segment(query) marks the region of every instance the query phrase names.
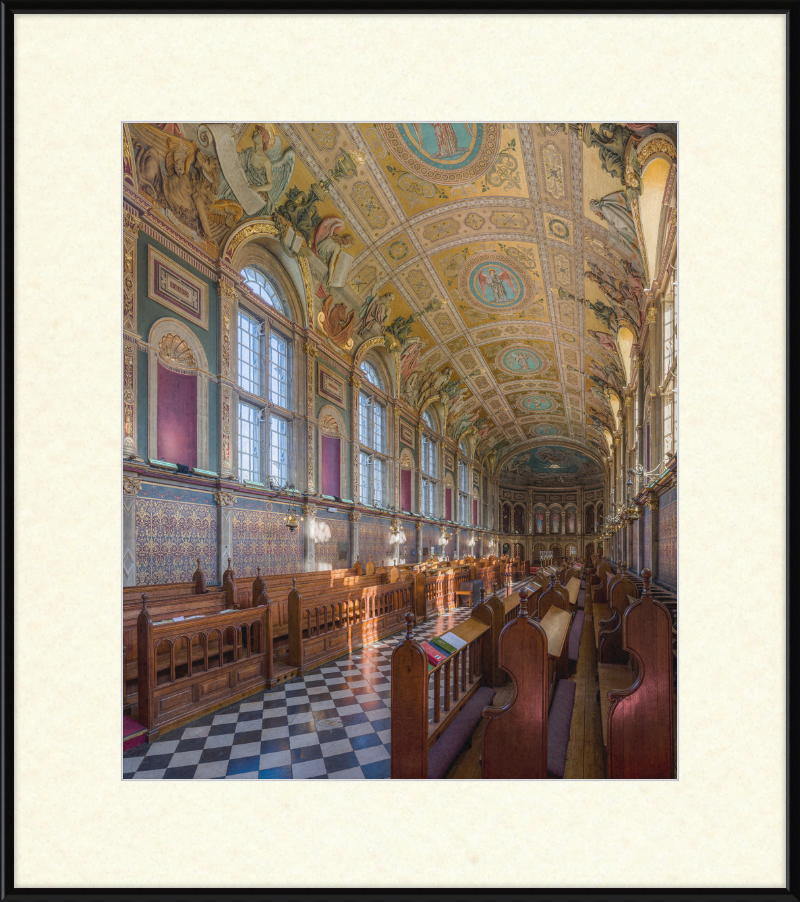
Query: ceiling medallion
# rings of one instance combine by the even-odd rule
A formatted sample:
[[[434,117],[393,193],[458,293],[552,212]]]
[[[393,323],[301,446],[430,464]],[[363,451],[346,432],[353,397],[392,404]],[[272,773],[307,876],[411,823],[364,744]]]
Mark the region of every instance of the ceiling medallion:
[[[502,253],[492,251],[473,255],[462,265],[459,274],[459,294],[473,308],[486,312],[487,308],[496,313],[520,313],[535,300],[535,287],[528,272]]]
[[[392,123],[379,126],[392,155],[410,172],[433,183],[451,185],[471,183],[483,176],[494,163],[499,147],[500,129],[497,124],[467,123]]]
[[[540,424],[535,426],[530,430],[530,434],[538,436],[552,436],[561,434],[561,430],[556,426],[545,424]]]
[[[517,402],[517,406],[521,409],[527,411],[541,412],[553,410],[557,404],[550,398],[540,394],[535,393],[526,395]]]
[[[550,367],[550,363],[542,353],[529,347],[517,346],[503,348],[495,357],[495,365],[500,369],[517,376],[531,375],[542,372],[546,372]]]

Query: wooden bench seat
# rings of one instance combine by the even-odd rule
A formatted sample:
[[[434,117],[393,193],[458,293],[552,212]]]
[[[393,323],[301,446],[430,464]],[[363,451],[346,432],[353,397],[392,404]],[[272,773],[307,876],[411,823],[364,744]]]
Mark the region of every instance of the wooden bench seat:
[[[629,688],[634,681],[634,675],[628,665],[598,664],[598,676],[603,742],[604,748],[607,747],[607,717],[610,704],[607,693]]]
[[[675,700],[673,680],[673,631],[669,610],[649,594],[650,571],[646,569],[642,572],[644,583],[644,594],[627,606],[622,616],[622,649],[629,656],[626,664],[602,663],[598,664],[598,676],[606,774],[607,778],[640,779],[669,779],[675,777]]]

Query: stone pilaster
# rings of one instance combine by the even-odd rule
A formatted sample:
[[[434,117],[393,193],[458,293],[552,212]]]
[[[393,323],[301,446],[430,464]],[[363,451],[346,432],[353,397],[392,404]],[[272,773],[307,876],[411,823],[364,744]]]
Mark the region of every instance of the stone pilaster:
[[[223,574],[227,568],[227,561],[230,557],[235,568],[235,562],[233,552],[233,532],[234,506],[236,502],[236,497],[231,491],[217,491],[213,494],[218,508],[218,573]]]
[[[313,504],[302,504],[303,524],[303,563],[305,572],[312,572],[316,570],[315,553],[315,538],[316,516],[317,507]]]
[[[422,562],[423,534],[423,526],[422,522],[418,520],[416,523],[416,553],[417,563]]]
[[[136,520],[135,515],[136,497],[141,487],[141,479],[137,476],[125,474],[123,480],[123,586],[136,586]]]
[[[358,559],[360,553],[359,546],[359,522],[362,514],[358,511],[352,511],[349,513],[350,527],[350,566],[354,567]]]
[[[140,218],[132,208],[124,204],[123,211],[123,415],[123,455],[128,458],[140,458],[138,450],[137,419],[138,356],[137,351],[137,246]]]
[[[361,378],[353,372],[348,381],[351,388],[351,475],[352,497],[355,502],[360,502],[360,485],[359,462],[360,447],[359,436],[359,390],[362,383]]]
[[[305,342],[302,348],[306,355],[307,370],[306,377],[306,432],[307,446],[306,450],[307,468],[307,490],[309,494],[315,494],[315,451],[316,429],[315,404],[315,363],[318,352],[316,346],[311,342]],[[342,486],[340,491],[344,492],[346,487]]]
[[[230,278],[220,275],[217,280],[219,340],[218,345],[218,364],[220,376],[218,399],[219,421],[219,471],[221,476],[235,479],[237,472],[237,467],[234,453],[237,415],[237,404],[234,345],[234,326],[237,317],[238,295],[236,286]],[[224,566],[220,572],[224,572]]]

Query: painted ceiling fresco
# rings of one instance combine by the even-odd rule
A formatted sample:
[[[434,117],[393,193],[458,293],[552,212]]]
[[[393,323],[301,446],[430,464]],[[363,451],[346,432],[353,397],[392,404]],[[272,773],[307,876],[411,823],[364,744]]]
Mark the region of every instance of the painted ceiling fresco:
[[[567,483],[572,485],[594,481],[602,475],[602,470],[595,459],[580,451],[572,448],[549,444],[545,444],[515,455],[506,461],[500,471],[500,477],[521,485],[534,485]]]
[[[212,257],[221,255],[231,234],[249,220],[270,218],[288,255],[306,257],[313,284],[313,328],[349,363],[368,342],[395,357],[401,373],[401,397],[412,407],[438,404],[447,435],[455,441],[466,438],[476,457],[491,469],[546,482],[567,474],[583,479],[604,457],[630,371],[629,352],[644,324],[648,293],[664,276],[666,254],[658,250],[675,239],[676,127],[674,123],[164,123],[126,125],[126,163],[131,181],[173,225],[198,241]],[[542,462],[545,451],[555,458],[559,447],[566,456],[563,464]]]

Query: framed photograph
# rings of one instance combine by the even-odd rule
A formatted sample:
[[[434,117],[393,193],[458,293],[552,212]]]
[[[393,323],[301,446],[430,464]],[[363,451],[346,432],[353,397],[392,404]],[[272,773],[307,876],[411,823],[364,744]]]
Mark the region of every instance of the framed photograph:
[[[150,299],[175,312],[204,329],[208,331],[208,286],[201,280],[191,275],[182,267],[159,252],[152,246],[148,246],[148,279],[147,292]]]
[[[326,367],[322,364],[318,362],[318,391],[321,396],[341,407],[344,408],[346,403],[346,394],[345,379]]]

